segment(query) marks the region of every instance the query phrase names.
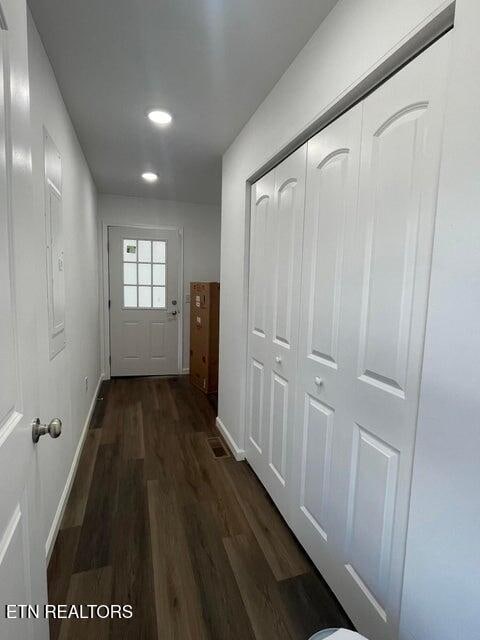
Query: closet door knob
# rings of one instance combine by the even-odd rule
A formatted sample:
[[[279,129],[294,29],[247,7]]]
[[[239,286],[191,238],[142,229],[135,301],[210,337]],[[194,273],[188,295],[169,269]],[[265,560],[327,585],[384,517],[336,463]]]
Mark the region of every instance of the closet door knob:
[[[277,364],[281,364],[282,362],[282,358],[279,356],[277,356],[275,357],[275,361]]]
[[[323,384],[323,379],[318,376],[317,375],[314,379],[315,385],[318,386],[322,386]]]

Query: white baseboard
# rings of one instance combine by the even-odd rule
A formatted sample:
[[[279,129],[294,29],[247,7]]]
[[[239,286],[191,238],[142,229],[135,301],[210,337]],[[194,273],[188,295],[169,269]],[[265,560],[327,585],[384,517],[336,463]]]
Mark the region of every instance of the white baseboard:
[[[60,526],[76,473],[80,457],[88,430],[89,424],[92,417],[100,387],[105,375],[101,373],[93,397],[83,428],[66,482],[65,486],[62,493],[45,545],[47,567],[51,556]]]
[[[189,374],[190,370],[189,367],[186,367],[182,369],[182,373],[185,374]]]
[[[219,417],[217,415],[216,419],[216,423],[217,427],[223,436],[227,443],[234,457],[238,461],[245,460],[245,450],[238,447],[227,429]]]

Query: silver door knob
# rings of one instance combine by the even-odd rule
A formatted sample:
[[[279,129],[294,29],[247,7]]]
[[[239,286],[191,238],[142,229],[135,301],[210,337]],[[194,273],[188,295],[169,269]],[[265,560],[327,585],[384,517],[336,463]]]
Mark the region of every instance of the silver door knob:
[[[58,418],[52,419],[48,425],[41,424],[39,418],[35,418],[32,423],[32,439],[34,443],[38,442],[41,436],[45,435],[47,433],[53,438],[57,438],[61,435],[62,429],[62,420]]]
[[[177,311],[175,310],[174,309],[171,313],[172,316],[176,316],[177,315]]]
[[[323,383],[323,379],[318,376],[317,375],[314,379],[315,385],[317,386],[321,386]]]
[[[282,362],[282,358],[279,356],[277,356],[275,357],[275,361],[277,364],[281,364]]]

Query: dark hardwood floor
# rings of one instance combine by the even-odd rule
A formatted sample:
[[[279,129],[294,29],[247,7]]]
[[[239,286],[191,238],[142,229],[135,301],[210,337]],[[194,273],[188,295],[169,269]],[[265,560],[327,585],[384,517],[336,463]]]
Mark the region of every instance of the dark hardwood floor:
[[[167,378],[115,379],[102,386],[48,570],[50,603],[134,605],[132,619],[50,621],[52,640],[114,639],[131,640],[303,640],[319,629],[340,626],[352,628],[336,599],[312,566],[247,463],[239,463],[229,456],[216,430],[214,403],[190,385],[186,377]]]

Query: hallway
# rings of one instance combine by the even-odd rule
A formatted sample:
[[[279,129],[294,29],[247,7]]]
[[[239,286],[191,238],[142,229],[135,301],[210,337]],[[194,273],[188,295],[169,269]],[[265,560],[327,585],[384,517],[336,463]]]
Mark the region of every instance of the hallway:
[[[53,621],[52,639],[71,640],[119,638],[170,640],[305,639],[318,629],[350,625],[339,604],[309,562],[248,465],[236,462],[218,438],[214,409],[205,395],[190,386],[187,377],[116,379],[103,383],[48,570],[50,603],[133,604],[132,619]]]
[[[0,640],[325,640],[470,640],[478,635],[480,509],[477,488],[480,482],[480,215],[480,67],[480,0],[85,0],[0,0],[0,497]]]

